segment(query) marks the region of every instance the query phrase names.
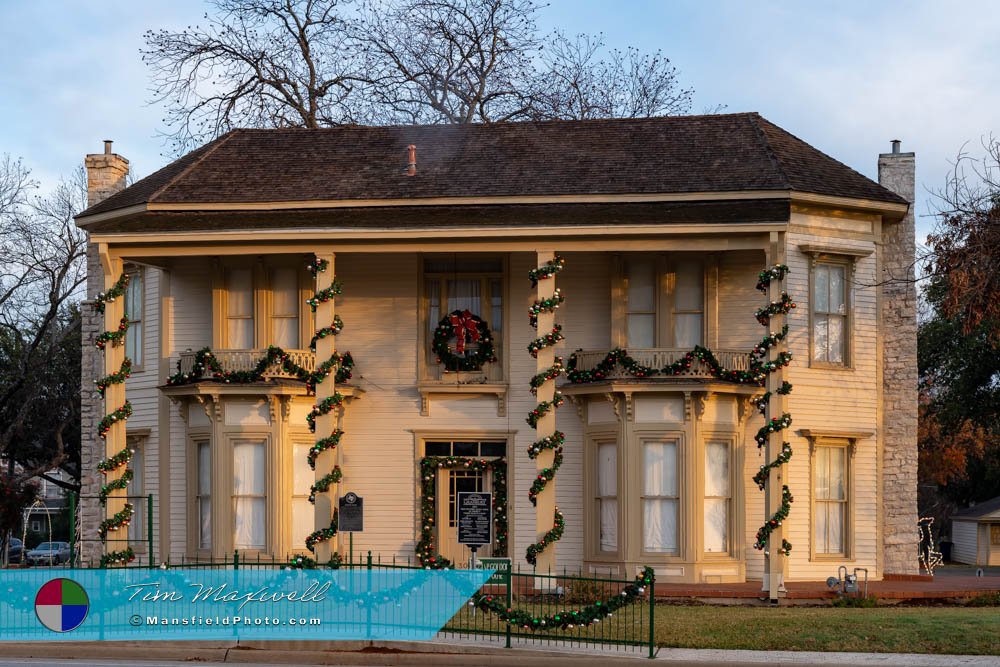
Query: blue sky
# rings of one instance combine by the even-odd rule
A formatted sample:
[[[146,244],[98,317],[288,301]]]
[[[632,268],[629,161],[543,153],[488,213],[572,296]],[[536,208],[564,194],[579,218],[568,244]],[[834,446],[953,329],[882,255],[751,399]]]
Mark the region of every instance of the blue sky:
[[[890,139],[901,138],[904,150],[917,152],[918,226],[926,233],[931,202],[923,191],[940,187],[959,148],[966,142],[978,150],[981,137],[1000,130],[1000,2],[966,0],[958,4],[926,1],[858,2],[631,0],[552,0],[540,15],[541,28],[604,34],[608,45],[663,51],[681,71],[683,84],[696,88],[695,111],[723,103],[729,112],[754,110],[868,176],[875,177],[877,153],[888,150]],[[198,22],[206,8],[202,0],[105,0],[101,2],[0,0],[0,152],[23,157],[46,188],[79,165],[84,153],[101,151],[101,139],[114,138],[116,151],[129,158],[140,178],[164,164],[162,109],[149,105],[147,74],[138,54],[145,29],[180,28]]]

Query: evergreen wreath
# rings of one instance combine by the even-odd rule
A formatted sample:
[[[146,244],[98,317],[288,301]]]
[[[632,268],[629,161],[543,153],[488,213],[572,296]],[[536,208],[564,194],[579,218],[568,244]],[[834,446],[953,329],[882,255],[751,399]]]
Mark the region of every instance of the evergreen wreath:
[[[454,310],[439,322],[434,334],[432,349],[437,356],[437,360],[450,372],[461,371],[479,371],[485,364],[497,361],[492,334],[486,322],[468,310]],[[476,349],[472,350],[466,347],[470,342],[477,343]],[[454,353],[450,343],[455,338]]]

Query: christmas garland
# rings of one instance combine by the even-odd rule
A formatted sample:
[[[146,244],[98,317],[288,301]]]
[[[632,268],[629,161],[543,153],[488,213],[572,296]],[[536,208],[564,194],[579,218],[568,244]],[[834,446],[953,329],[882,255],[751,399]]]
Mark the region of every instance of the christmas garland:
[[[135,451],[127,447],[97,463],[97,468],[105,476],[124,467],[122,474],[117,478],[102,485],[99,492],[99,500],[102,506],[106,504],[108,498],[113,492],[126,489],[135,474],[127,467]],[[132,518],[134,510],[132,504],[125,498],[123,508],[112,516],[104,519],[99,525],[98,532],[102,542],[106,542],[107,534],[127,527]],[[129,275],[123,272],[110,289],[97,295],[92,305],[99,314],[105,314],[107,304],[124,297],[129,281]],[[100,397],[106,401],[106,392],[109,386],[124,384],[131,373],[132,360],[125,357],[117,371],[95,381],[95,389]],[[124,313],[116,330],[102,332],[95,337],[94,344],[97,349],[105,352],[108,344],[113,347],[123,344],[129,327],[128,315]],[[126,400],[122,405],[102,417],[97,426],[98,435],[103,441],[114,424],[126,421],[133,413],[132,404]],[[123,566],[135,559],[134,552],[129,545],[123,550],[109,551],[102,555],[100,562],[101,566]]]
[[[508,530],[507,503],[507,464],[505,458],[491,459],[483,459],[453,456],[428,456],[420,459],[420,534],[415,550],[417,559],[421,566],[430,569],[447,569],[453,566],[450,560],[436,552],[434,540],[436,516],[436,505],[435,498],[438,471],[446,469],[463,469],[481,473],[491,471],[493,476],[492,486],[494,521],[494,556],[505,556],[507,552]]]
[[[538,472],[528,492],[529,501],[537,507],[538,497],[554,479],[564,460],[563,451],[566,435],[555,429],[551,434],[536,440],[528,449],[529,457],[535,461],[544,451],[553,450],[553,463]],[[533,566],[537,564],[537,557],[550,545],[561,539],[565,529],[565,518],[556,506],[554,510],[553,528],[546,532],[538,541],[527,546],[525,555],[526,561]],[[540,313],[554,313],[566,299],[557,286],[550,297],[535,300],[529,308],[529,325],[537,330]],[[559,408],[565,401],[560,391],[554,391],[552,399],[538,402],[526,417],[526,421],[534,430],[545,415]],[[565,267],[565,260],[556,254],[552,259],[536,269],[529,271],[528,276],[533,288],[537,287],[539,281],[552,278]],[[555,345],[564,338],[561,325],[554,323],[550,332],[532,341],[527,348],[532,357],[537,359],[539,351]],[[530,389],[533,395],[547,382],[553,382],[564,371],[562,358],[556,356],[552,365],[530,379]]]
[[[618,348],[611,351],[591,370],[577,370],[578,359],[575,351],[570,357],[566,370],[567,380],[576,384],[604,381],[619,366],[632,376],[640,379],[658,376],[676,376],[688,372],[695,362],[700,362],[708,367],[710,374],[717,379],[735,383],[762,386],[765,376],[763,364],[755,359],[748,370],[725,369],[711,350],[701,346],[697,346],[676,361],[659,369],[643,365],[630,356],[626,349]]]
[[[464,371],[478,371],[487,363],[497,362],[497,358],[492,334],[487,323],[467,310],[455,310],[441,319],[436,328],[431,346],[437,357],[437,362],[442,364],[447,372]],[[465,354],[466,346],[470,341],[479,344],[470,356]],[[451,348],[449,341],[455,337],[455,353]]]
[[[780,332],[770,332],[753,349],[754,360],[759,359],[754,365],[765,376],[791,363],[792,355],[786,351],[779,352],[773,361],[766,361],[770,351],[786,340],[789,328],[785,323]],[[780,506],[757,531],[753,548],[769,553],[771,533],[789,516],[791,505],[794,499],[787,485],[783,485]],[[770,477],[770,471],[787,463],[792,457],[791,443],[784,441],[780,453],[772,460],[762,465],[752,479],[761,491],[765,491]],[[767,327],[772,316],[788,314],[796,305],[787,292],[782,291],[779,299],[756,311],[755,316],[761,325]],[[765,448],[771,435],[789,428],[792,422],[791,414],[785,413],[778,417],[770,417],[758,431],[755,437],[758,449]],[[785,265],[779,264],[759,273],[756,289],[766,294],[772,281],[783,281],[790,269]],[[755,400],[756,408],[767,418],[771,393],[767,392]],[[783,538],[778,553],[785,556],[790,554],[793,544]],[[792,391],[792,385],[784,381],[776,393],[787,395]]]
[[[235,383],[253,383],[263,381],[266,371],[277,364],[285,372],[304,382],[309,391],[314,391],[316,385],[336,369],[335,383],[343,383],[349,381],[352,377],[354,361],[349,351],[341,355],[336,353],[329,359],[310,371],[294,363],[287,352],[281,348],[271,345],[250,370],[231,371],[224,369],[209,347],[203,348],[196,353],[192,370],[186,373],[181,371],[181,361],[177,361],[177,372],[166,380],[168,385],[175,386],[207,380],[226,384]]]
[[[131,277],[126,273],[122,273],[114,285],[106,292],[101,292],[94,298],[94,308],[99,314],[104,314],[106,304],[115,301],[116,299],[124,296]]]
[[[476,594],[469,604],[485,612],[490,612],[498,616],[501,621],[523,629],[537,631],[560,630],[587,627],[613,615],[618,610],[633,603],[645,593],[647,587],[654,583],[655,576],[651,567],[645,567],[632,583],[625,585],[621,592],[603,601],[596,601],[582,608],[543,615],[537,615],[525,610],[519,610],[508,607],[504,598],[485,594]]]
[[[298,371],[294,371],[312,391],[329,377],[333,369],[337,368],[333,383],[341,383],[349,379],[353,362],[349,352],[339,356],[334,350],[328,359],[317,366],[316,370],[304,377]],[[315,433],[316,419],[343,405],[345,398],[337,391],[317,403],[306,417],[310,432]],[[334,539],[338,532],[338,512],[334,507],[328,527],[311,532],[305,540],[305,547],[314,553],[316,544]],[[320,452],[337,447],[343,435],[343,430],[335,428],[329,435],[317,440],[307,455],[310,466],[313,470]],[[330,493],[333,486],[341,481],[343,474],[339,466],[335,466],[311,486],[309,500],[315,504],[316,493]],[[327,302],[342,293],[342,286],[335,276],[330,286],[316,292],[312,298],[306,300],[315,314],[319,304]],[[329,335],[336,335],[343,326],[342,321],[334,314],[332,325],[317,330],[311,345],[313,349],[316,341]],[[329,261],[317,258],[307,267],[315,278],[329,268]],[[292,365],[285,358],[281,363]]]

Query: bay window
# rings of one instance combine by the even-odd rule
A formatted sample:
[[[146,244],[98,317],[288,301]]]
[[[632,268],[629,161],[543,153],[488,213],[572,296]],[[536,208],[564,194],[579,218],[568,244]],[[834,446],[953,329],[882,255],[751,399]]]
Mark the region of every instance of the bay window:
[[[237,549],[265,550],[266,546],[266,472],[265,463],[266,441],[258,440],[241,439],[233,441],[232,449],[233,457],[232,470],[233,546]]]
[[[201,441],[195,443],[196,451],[196,464],[197,468],[196,475],[197,482],[196,490],[197,549],[210,550],[212,546],[211,495],[211,451],[209,442]]]
[[[314,530],[314,514],[313,505],[309,501],[309,492],[315,478],[315,473],[308,463],[308,456],[313,443],[308,441],[294,443],[292,450],[293,459],[291,463],[293,472],[293,483],[291,508],[291,548],[295,550],[306,550],[305,541],[307,537]]]
[[[642,509],[643,552],[677,554],[679,550],[679,504],[678,455],[676,442],[647,441],[642,443],[643,460]]]
[[[599,526],[598,533],[598,550],[602,552],[618,552],[618,509],[617,486],[618,465],[617,460],[617,444],[613,442],[602,442],[597,445],[597,460],[595,508]]]
[[[709,553],[728,553],[730,548],[731,519],[732,515],[731,502],[732,497],[730,479],[730,443],[723,441],[708,441],[705,445],[705,460],[704,537],[704,552]]]

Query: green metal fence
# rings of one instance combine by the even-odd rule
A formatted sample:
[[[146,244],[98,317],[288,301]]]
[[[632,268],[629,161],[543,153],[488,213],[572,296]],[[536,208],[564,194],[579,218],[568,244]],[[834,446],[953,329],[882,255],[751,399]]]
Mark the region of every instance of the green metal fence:
[[[124,496],[124,498],[139,510],[136,522],[130,525],[138,526],[139,530],[123,531],[123,537],[116,537],[117,533],[110,534],[103,543],[99,538],[77,538],[76,531],[77,515],[80,499],[100,503],[99,495],[83,495],[72,493],[69,495],[70,515],[70,567],[99,567],[99,560],[84,559],[82,555],[76,553],[77,543],[95,545],[96,549],[84,549],[84,551],[103,552],[105,542],[108,550],[118,550],[132,544],[133,548],[140,544],[144,547],[145,553],[140,549],[135,549],[136,555],[135,566],[154,566],[154,542],[155,537],[153,517],[154,513],[154,494]]]

